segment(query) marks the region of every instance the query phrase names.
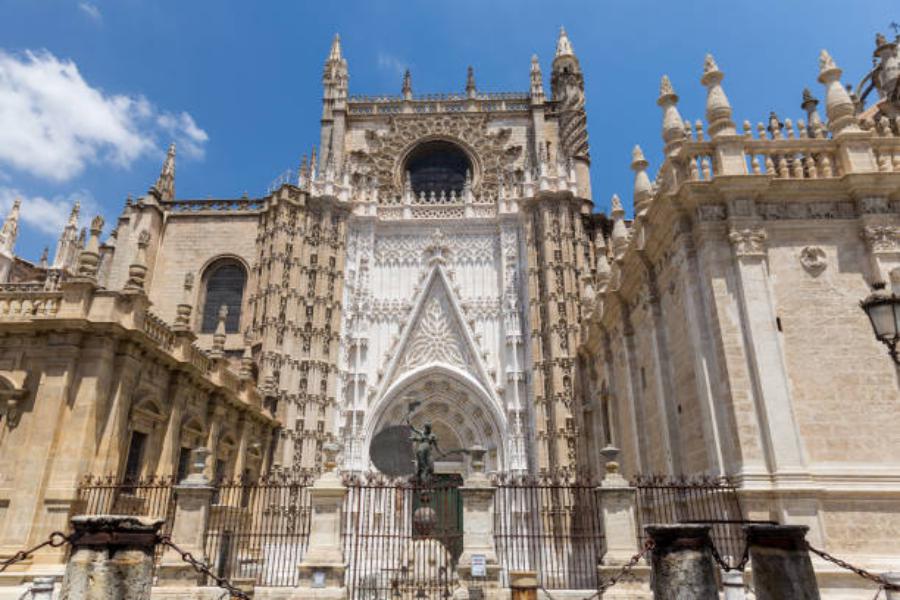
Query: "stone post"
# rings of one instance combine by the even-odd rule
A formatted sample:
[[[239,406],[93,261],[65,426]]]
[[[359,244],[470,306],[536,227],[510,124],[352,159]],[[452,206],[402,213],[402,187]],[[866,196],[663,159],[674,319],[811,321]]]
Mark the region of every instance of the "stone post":
[[[337,444],[329,443],[323,445],[325,473],[310,487],[309,491],[312,514],[308,549],[299,566],[300,582],[299,587],[303,589],[304,598],[329,599],[345,598],[346,594],[344,583],[344,574],[346,566],[341,548],[341,512],[347,490],[336,470],[336,455],[340,448]]]
[[[509,575],[511,592],[511,600],[537,600],[538,582],[537,577],[537,573],[533,571],[510,571]]]
[[[721,579],[724,590],[723,600],[745,600],[746,596],[744,586],[743,571],[731,570],[727,571],[721,570]]]
[[[636,489],[630,486],[620,473],[617,460],[619,449],[609,445],[600,451],[606,459],[604,479],[596,490],[605,533],[606,551],[597,568],[600,582],[605,581],[617,575],[623,566],[638,552],[642,545],[637,535],[636,510]],[[641,562],[632,569],[629,577],[612,587],[603,595],[605,599],[649,597],[649,581],[650,571],[646,563]]]
[[[154,549],[163,520],[143,517],[99,515],[95,516],[77,516],[72,519],[75,540],[72,544],[72,552],[67,564],[59,600],[149,600],[152,584]]]
[[[784,598],[795,600],[819,600],[820,596],[805,536],[809,528],[805,526],[795,525],[775,525],[762,524],[745,526],[745,531],[750,553],[753,576],[753,582],[757,600],[776,600]]]
[[[654,600],[718,600],[718,588],[715,576],[715,564],[712,556],[709,525],[696,525],[679,524],[675,525],[650,525],[645,528],[655,545],[652,554],[652,565],[653,573],[652,586]]]
[[[888,572],[882,574],[882,578],[889,584],[900,586],[900,572]],[[888,589],[885,590],[886,596],[886,600],[900,600],[900,591],[896,591]]]
[[[192,554],[195,558],[204,563],[208,562],[205,553],[205,539],[212,496],[214,491],[206,474],[206,465],[210,452],[206,447],[198,447],[191,452],[191,462],[189,475],[173,489],[176,499],[175,512],[171,536],[172,542],[183,550]],[[195,586],[203,583],[203,577],[184,561],[178,553],[171,548],[166,548],[158,569],[158,585],[164,587]]]
[[[31,600],[53,600],[53,594],[55,587],[55,578],[52,576],[35,576],[28,591],[31,595]]]
[[[494,544],[494,499],[496,488],[485,475],[484,466],[485,449],[477,445],[468,452],[471,458],[471,471],[459,491],[462,498],[463,510],[463,550],[458,565],[458,572],[461,578],[475,585],[482,584],[485,589],[485,595],[489,595],[486,589],[499,589],[500,566],[498,561]]]

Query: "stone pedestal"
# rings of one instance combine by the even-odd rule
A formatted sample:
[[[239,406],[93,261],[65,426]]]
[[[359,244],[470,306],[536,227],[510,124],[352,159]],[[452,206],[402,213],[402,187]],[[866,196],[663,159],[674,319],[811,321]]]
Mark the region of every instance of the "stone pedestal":
[[[463,486],[459,489],[463,505],[463,550],[457,568],[458,573],[464,584],[486,589],[496,589],[499,585],[500,568],[494,543],[494,515],[493,511],[495,488],[483,472],[483,455],[480,448],[471,450],[473,471],[466,479]],[[480,565],[484,565],[484,574],[473,574],[473,562],[479,570]]]
[[[175,487],[176,505],[171,538],[173,543],[203,563],[209,563],[205,553],[205,539],[211,502],[214,490],[204,472],[209,451],[205,448],[199,448],[192,451],[191,474]],[[195,586],[203,583],[203,577],[184,561],[178,553],[170,548],[166,548],[159,565],[157,585],[162,587],[185,586]]]
[[[39,576],[34,578],[29,590],[31,596],[31,600],[53,600],[53,594],[55,587],[55,578],[51,576]]]
[[[745,529],[750,552],[753,576],[753,584],[758,600],[779,600],[785,598],[796,600],[819,600],[820,596],[805,536],[808,528],[804,526],[792,525],[747,525]]]
[[[163,520],[150,518],[100,515],[73,517],[72,524],[76,538],[72,545],[72,552],[67,564],[60,600],[149,600],[152,582],[154,549]]]
[[[887,583],[900,586],[900,572],[889,572],[882,574],[882,577]],[[900,591],[885,590],[886,600],[900,600]]]
[[[641,544],[637,538],[636,507],[636,489],[629,486],[627,481],[619,474],[618,464],[611,460],[606,463],[606,473],[601,484],[596,490],[601,509],[605,534],[606,551],[601,564],[608,566],[624,565],[639,551]]]
[[[723,600],[745,600],[746,597],[744,585],[744,574],[740,571],[731,570],[731,571],[721,571],[721,579],[724,591]]]
[[[326,453],[326,472],[310,487],[311,519],[309,547],[299,566],[300,584],[304,598],[346,598],[346,589],[344,585],[344,577],[346,566],[342,551],[341,534],[341,511],[347,491],[335,469],[334,456],[336,450],[332,448],[322,448]]]
[[[646,528],[648,535],[653,539],[655,546],[652,552],[652,564],[653,572],[652,583],[653,597],[657,600],[718,600],[719,596],[715,575],[715,566],[711,551],[711,544],[709,536],[710,525],[680,525],[651,525]]]

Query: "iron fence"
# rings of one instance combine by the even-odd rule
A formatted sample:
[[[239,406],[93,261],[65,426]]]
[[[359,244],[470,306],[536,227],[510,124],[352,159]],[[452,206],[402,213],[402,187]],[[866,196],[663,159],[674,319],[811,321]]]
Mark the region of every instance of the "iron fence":
[[[643,527],[650,524],[700,523],[711,525],[711,539],[719,555],[726,561],[732,564],[739,563],[746,552],[746,541],[742,526],[749,522],[744,519],[736,487],[727,478],[709,477],[685,477],[639,476],[631,482],[637,490],[637,518],[639,539],[644,537]]]
[[[501,569],[501,585],[508,586],[508,573],[515,570],[529,570],[537,572],[540,585],[548,589],[569,589],[596,590],[598,583],[597,567],[605,552],[605,540],[601,514],[595,483],[585,479],[571,480],[565,477],[497,477],[494,511],[494,538]]]
[[[429,486],[372,475],[346,478],[348,490],[342,517],[344,555],[348,563],[346,582],[352,599],[449,598],[457,584],[456,566],[462,551],[462,506],[458,479],[438,479]]]
[[[299,565],[308,547],[311,518],[311,505],[308,487],[313,483],[309,476],[293,477],[272,476],[251,482],[240,480],[217,483],[210,510],[204,545],[212,570],[218,577],[256,585],[278,587],[299,585]]]
[[[72,510],[73,516],[82,515],[98,515],[107,514],[141,516],[161,518],[164,522],[160,530],[163,535],[169,535],[172,530],[175,512],[175,498],[173,490],[173,479],[169,477],[151,477],[140,479],[122,479],[113,475],[97,476],[87,475],[79,485],[76,502]],[[162,554],[162,547],[156,547],[156,563]]]

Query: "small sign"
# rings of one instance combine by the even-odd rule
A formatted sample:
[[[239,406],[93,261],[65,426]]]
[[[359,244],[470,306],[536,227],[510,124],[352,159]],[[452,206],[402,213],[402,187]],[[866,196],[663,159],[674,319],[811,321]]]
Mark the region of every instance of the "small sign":
[[[486,577],[486,558],[484,554],[473,554],[471,558],[471,577]]]
[[[325,571],[318,570],[313,572],[312,585],[313,588],[325,588]]]

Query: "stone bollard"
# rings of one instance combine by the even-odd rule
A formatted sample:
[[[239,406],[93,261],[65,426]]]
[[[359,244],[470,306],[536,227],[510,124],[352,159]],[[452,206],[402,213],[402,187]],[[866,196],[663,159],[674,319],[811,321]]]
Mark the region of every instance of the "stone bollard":
[[[210,452],[206,447],[192,449],[189,475],[174,488],[175,500],[175,511],[171,536],[172,542],[201,562],[208,563],[205,553],[205,539],[211,502],[214,491],[206,474],[206,465]],[[203,575],[198,574],[174,549],[167,547],[160,561],[157,584],[162,587],[194,586],[204,583]]]
[[[655,545],[652,554],[652,588],[655,600],[718,600],[719,597],[709,535],[710,525],[698,525],[679,524],[675,525],[650,525],[645,528]]]
[[[887,572],[882,574],[882,577],[886,583],[894,585],[900,586],[900,572]],[[900,591],[894,591],[887,589],[885,591],[887,600],[900,600]]]
[[[28,591],[31,595],[31,600],[53,600],[53,594],[55,587],[55,578],[52,576],[38,576],[33,579]]]
[[[735,570],[721,570],[721,579],[724,590],[724,600],[745,600],[746,597],[744,583],[743,572]]]
[[[143,517],[106,515],[73,517],[71,522],[74,530],[71,554],[67,566],[59,600],[149,600],[151,590],[155,547],[163,520]]]
[[[298,566],[300,577],[299,587],[303,589],[303,598],[345,598],[344,577],[346,566],[343,556],[341,540],[342,509],[347,490],[336,470],[336,455],[340,448],[337,444],[329,443],[323,445],[325,473],[309,488],[312,515],[308,550]]]
[[[510,571],[509,574],[511,594],[511,600],[537,600],[538,582],[536,571]]]
[[[761,524],[744,526],[750,553],[753,576],[753,583],[757,600],[780,600],[788,597],[794,600],[819,600],[820,596],[805,536],[809,527],[796,525],[778,525]]]
[[[494,497],[496,489],[484,473],[484,459],[486,449],[476,446],[470,450],[472,470],[459,490],[463,506],[463,522],[465,526],[463,533],[463,549],[458,566],[458,572],[461,578],[471,585],[483,583],[485,588],[493,589],[499,586],[500,569],[494,544],[494,515],[493,511]]]

